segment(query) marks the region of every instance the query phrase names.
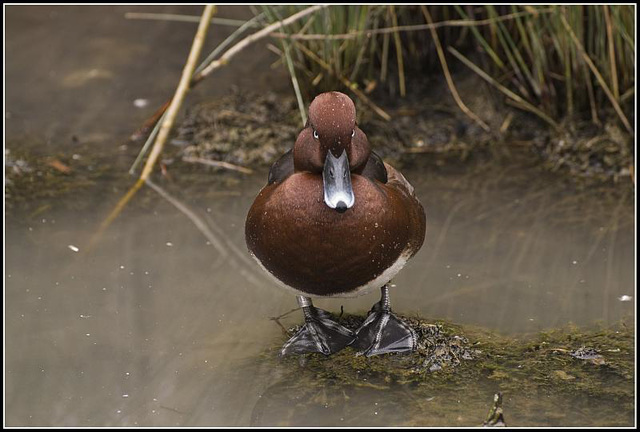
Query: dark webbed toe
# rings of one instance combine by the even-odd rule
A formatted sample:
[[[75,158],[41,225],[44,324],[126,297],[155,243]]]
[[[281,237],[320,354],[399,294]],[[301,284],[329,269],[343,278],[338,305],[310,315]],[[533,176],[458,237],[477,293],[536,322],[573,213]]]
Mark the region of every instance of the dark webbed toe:
[[[337,352],[349,345],[355,340],[355,334],[350,330],[330,319],[330,313],[311,306],[303,308],[305,315],[305,323],[301,329],[291,338],[286,342],[281,350],[280,355],[312,353],[317,352],[327,355]]]
[[[370,356],[394,352],[410,352],[415,349],[417,337],[413,329],[406,324],[391,312],[383,311],[374,311],[368,317],[363,324],[356,332],[357,340],[353,343],[353,347],[359,351],[359,354]]]
[[[414,330],[391,312],[389,301],[388,289],[386,286],[382,288],[382,299],[373,307],[364,323],[356,330],[356,341],[351,345],[362,354],[369,356],[395,352],[410,352],[415,350],[417,342],[417,336]]]

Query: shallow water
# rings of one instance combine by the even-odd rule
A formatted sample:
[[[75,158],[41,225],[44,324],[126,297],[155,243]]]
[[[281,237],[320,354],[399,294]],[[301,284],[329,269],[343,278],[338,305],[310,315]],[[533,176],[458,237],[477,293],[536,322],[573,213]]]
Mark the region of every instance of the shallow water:
[[[280,328],[270,318],[295,308],[295,297],[273,286],[245,251],[243,225],[246,212],[264,180],[264,172],[243,179],[235,186],[219,185],[205,169],[199,178],[209,191],[166,189],[190,208],[203,224],[202,229],[153,190],[145,189],[89,252],[87,242],[119,194],[95,194],[108,201],[83,214],[61,210],[7,226],[6,248],[7,424],[50,425],[207,425],[247,425],[267,383],[274,380],[273,370],[261,368],[260,354],[284,341]],[[397,278],[392,293],[393,307],[399,312],[483,326],[498,332],[512,334],[550,328],[572,322],[585,327],[599,320],[610,324],[633,313],[633,303],[617,300],[623,295],[633,295],[633,227],[629,196],[623,193],[613,207],[605,207],[592,193],[572,191],[557,178],[521,163],[502,168],[493,163],[468,164],[464,173],[443,169],[406,171],[428,211],[428,235],[424,247]],[[316,305],[334,311],[363,312],[377,300],[377,292],[354,299],[317,300]],[[347,414],[341,411],[334,416],[305,417],[305,424],[331,424]],[[395,419],[382,414],[364,423],[382,425]],[[301,321],[299,312],[282,319],[289,326]]]
[[[119,158],[112,173],[81,194],[62,196],[55,206],[40,212],[8,213],[5,239],[6,425],[115,425],[231,425],[274,424],[373,425],[412,424],[403,410],[403,398],[413,398],[410,388],[396,390],[393,403],[377,411],[386,394],[354,388],[345,406],[331,408],[323,395],[302,417],[291,414],[291,390],[277,387],[280,371],[263,358],[284,341],[281,329],[270,319],[296,307],[295,297],[274,287],[249,256],[244,245],[244,217],[255,196],[266,180],[266,171],[250,175],[219,173],[203,167],[171,171],[173,181],[158,177],[156,183],[190,210],[190,217],[152,189],[144,188],[96,244],[89,245],[93,233],[126,189],[126,171],[138,148],[122,149],[117,146],[166,96],[158,96],[143,113],[131,106],[143,79],[137,82],[103,79],[129,88],[105,86],[101,80],[80,86],[91,101],[103,90],[109,104],[121,99],[124,106],[103,122],[96,122],[107,110],[102,103],[63,122],[56,114],[34,107],[38,97],[7,93],[7,110],[13,113],[8,137],[30,135],[49,143],[43,151],[72,152],[70,134],[89,136],[103,155]],[[403,171],[427,210],[427,239],[421,251],[396,278],[391,300],[395,311],[479,326],[504,334],[520,334],[574,323],[583,327],[633,317],[634,302],[620,302],[622,295],[634,296],[634,234],[632,190],[624,186],[594,187],[543,171],[532,157],[518,152],[510,157],[477,158],[467,163],[436,164],[425,156]],[[553,401],[557,410],[569,413],[565,417],[547,418],[548,406],[534,401],[526,407],[545,424],[606,424],[582,397]],[[492,385],[487,385],[486,406],[454,394],[439,395],[443,403],[460,404],[459,414],[426,413],[431,425],[479,425],[491,405]],[[24,10],[6,22],[9,31],[7,81],[18,81],[17,38],[26,36],[15,28],[29,20],[43,20],[47,30],[47,14]],[[333,311],[363,312],[378,300],[378,292],[354,299],[321,299],[315,305]],[[193,27],[176,32],[168,23],[156,23],[150,39],[156,42],[173,34],[176,46],[183,46],[192,38]],[[43,86],[46,95],[61,95],[82,108],[73,89],[60,87],[65,80]],[[96,13],[115,23],[128,8],[122,6]],[[139,23],[122,31],[122,40],[133,40],[143,32]],[[504,408],[507,424],[518,425],[518,407]],[[73,8],[61,9],[52,14],[66,14],[63,23],[74,18]],[[282,319],[287,326],[300,322],[299,312]],[[182,57],[177,55],[169,69],[179,74]],[[90,32],[90,22],[80,21],[76,32]],[[55,43],[78,35],[71,32],[53,37]],[[137,72],[116,70],[116,76],[138,76]],[[163,78],[170,93],[175,75]]]

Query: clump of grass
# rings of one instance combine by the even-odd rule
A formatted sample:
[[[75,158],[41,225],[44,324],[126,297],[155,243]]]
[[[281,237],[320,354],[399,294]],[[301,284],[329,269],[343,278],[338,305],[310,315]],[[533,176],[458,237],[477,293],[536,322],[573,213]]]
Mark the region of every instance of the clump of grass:
[[[513,106],[530,112],[557,128],[563,117],[586,116],[599,125],[604,117],[614,112],[628,133],[632,134],[633,99],[635,84],[634,7],[630,5],[518,6],[427,6],[432,21],[428,22],[418,6],[349,6],[333,5],[290,26],[276,36],[281,47],[273,49],[282,54],[282,62],[288,66],[301,99],[332,89],[358,89],[367,94],[377,87],[386,89],[393,95],[404,96],[418,80],[425,80],[425,72],[433,72],[442,60],[431,31],[435,30],[452,67],[468,67],[484,79]],[[263,7],[268,22],[273,22],[298,11],[303,6]]]
[[[493,80],[512,91],[519,99],[508,94],[496,84],[496,88],[505,94],[513,104],[533,112],[541,118],[558,118],[575,115],[581,112],[589,112],[594,123],[599,124],[603,111],[614,110],[629,133],[634,133],[628,120],[631,107],[630,101],[635,85],[634,61],[635,51],[633,38],[635,13],[632,6],[588,5],[584,6],[556,6],[549,8],[541,6],[515,6],[507,7],[485,6],[479,8],[454,6],[462,18],[476,20],[486,18],[496,20],[487,26],[475,28],[471,32],[482,53],[481,64],[476,66],[492,76]],[[524,9],[531,13],[509,21],[496,21],[498,17],[506,13],[516,13]],[[550,13],[539,13],[542,8],[550,9]],[[525,105],[536,108],[535,112]],[[466,57],[458,53],[461,60]]]
[[[283,34],[277,35],[281,46],[277,49],[282,55],[282,61],[287,65],[294,64],[298,80],[308,84],[304,90],[308,93],[317,93],[341,87],[359,88],[368,93],[381,82],[387,82],[390,78],[389,69],[393,68],[398,71],[396,88],[400,88],[400,93],[403,97],[406,93],[405,70],[405,59],[408,50],[399,30],[382,33],[376,33],[381,29],[398,27],[409,11],[406,7],[368,5],[348,6],[335,5],[327,8],[283,30]],[[263,9],[270,23],[299,11],[302,6],[286,6],[278,8],[265,6]],[[314,53],[321,62],[305,53],[308,51]],[[329,65],[330,72],[322,65]]]

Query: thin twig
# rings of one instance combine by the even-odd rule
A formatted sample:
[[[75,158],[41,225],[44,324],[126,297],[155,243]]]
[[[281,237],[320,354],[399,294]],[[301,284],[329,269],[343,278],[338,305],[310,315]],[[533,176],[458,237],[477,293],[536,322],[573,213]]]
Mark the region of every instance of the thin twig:
[[[301,307],[299,307],[291,310],[279,316],[275,317],[270,317],[269,319],[275,322],[280,326],[283,331],[284,334],[288,334],[288,331],[283,325],[280,321],[282,318],[296,311],[301,309]]]
[[[580,52],[583,58],[598,81],[606,95],[609,99],[620,119],[629,133],[633,135],[633,129],[631,125],[622,110],[616,99],[609,88],[606,82],[586,52],[582,44],[565,18],[561,13],[560,18],[564,26],[568,32],[572,40]]]
[[[531,112],[537,115],[558,130],[560,125],[552,119],[546,114],[501,84],[465,57],[454,48],[449,45],[448,49],[451,53],[481,77],[494,86],[508,97],[514,100],[520,104],[521,108]]]
[[[620,101],[624,103],[627,100],[632,96],[634,95],[635,91],[635,87],[632,87],[625,91],[620,98]]]
[[[224,168],[237,171],[247,174],[252,174],[254,171],[248,168],[236,165],[223,161],[219,161],[202,158],[194,157],[186,157],[186,156],[181,159],[185,162],[192,163],[198,163],[211,166],[217,167]]]
[[[451,76],[441,44],[435,28],[430,29],[432,35],[445,77],[450,90],[454,99],[461,110],[470,118],[484,129],[485,131],[490,132],[490,127],[466,106],[460,97]],[[429,24],[433,23],[431,16],[427,8],[423,5],[421,5],[421,9],[425,18]]]
[[[192,79],[192,85],[202,80],[203,79],[216,69],[227,64],[231,58],[249,45],[269,35],[282,26],[286,26],[308,15],[328,6],[329,5],[317,5],[305,9],[283,20],[272,24],[248,36],[228,50],[219,60],[214,61]]]
[[[160,120],[159,120],[164,114],[170,102],[168,101],[155,111],[153,115],[149,118],[145,122],[142,127],[132,134],[129,139],[132,141],[137,141],[148,134],[148,131],[152,129]]]

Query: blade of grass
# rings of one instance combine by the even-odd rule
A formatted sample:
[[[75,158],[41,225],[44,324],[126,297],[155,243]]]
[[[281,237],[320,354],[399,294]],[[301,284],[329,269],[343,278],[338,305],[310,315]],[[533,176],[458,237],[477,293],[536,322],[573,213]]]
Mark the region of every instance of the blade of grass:
[[[295,70],[291,56],[291,48],[289,43],[283,41],[285,46],[285,50],[284,54],[287,61],[287,66],[289,70],[300,113],[301,117],[302,125],[306,125],[307,119],[306,110],[304,102],[301,93],[296,74]]]
[[[388,57],[389,45],[390,37],[388,33],[383,34],[383,41],[382,56],[381,63],[380,82],[386,82],[388,63]],[[387,16],[388,18],[388,11]]]
[[[523,81],[523,86],[527,81],[537,98],[541,96],[541,91],[537,83],[534,79],[530,69],[524,60],[521,53],[521,49],[518,48],[509,31],[503,22],[498,22],[497,25],[503,39],[506,43],[512,53],[515,60],[520,69],[527,79]],[[494,11],[495,17],[498,14]]]
[[[560,17],[564,26],[568,32],[581,55],[598,81],[601,87],[610,101],[623,124],[629,133],[633,135],[633,129],[629,122],[609,88],[607,84],[587,53],[585,52],[584,48],[568,23],[565,17],[562,14]]]
[[[608,50],[610,62],[610,69],[612,88],[614,97],[617,101],[620,98],[617,75],[615,53],[613,33],[611,19],[608,5],[603,5],[604,13],[606,24],[607,35],[608,43]]]
[[[400,91],[400,96],[403,97],[406,95],[405,77],[404,70],[404,64],[403,57],[402,46],[400,38],[400,32],[393,32],[396,51],[398,70],[399,87]],[[398,27],[398,22],[397,17],[395,11],[395,7],[393,5],[389,6],[389,7],[393,25],[394,27]]]
[[[586,84],[589,103],[591,112],[592,122],[596,125],[600,125],[601,123],[598,116],[597,110],[597,106],[594,93],[590,75],[586,64],[582,61],[582,66],[584,78]]]
[[[477,40],[494,62],[500,69],[504,69],[504,64],[486,40],[480,33],[476,26],[471,26],[471,30]],[[460,15],[468,21],[474,22],[476,20],[470,20],[468,16],[460,6],[456,5],[454,7]],[[489,25],[494,24],[494,20],[490,20]]]
[[[297,76],[291,54],[291,44],[286,40],[282,40],[284,55],[289,72],[296,97],[301,117],[302,125],[306,125],[307,119],[306,110],[298,82]],[[278,23],[283,21],[275,9],[265,5],[265,12],[270,15],[277,17]],[[286,32],[286,28],[283,25],[282,30]]]

